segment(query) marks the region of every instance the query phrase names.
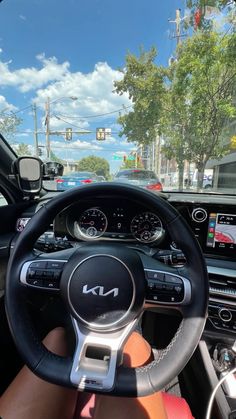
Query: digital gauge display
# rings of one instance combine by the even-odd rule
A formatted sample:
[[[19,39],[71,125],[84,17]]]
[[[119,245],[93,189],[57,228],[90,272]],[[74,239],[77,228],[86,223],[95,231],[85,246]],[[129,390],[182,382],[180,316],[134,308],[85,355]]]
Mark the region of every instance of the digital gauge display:
[[[150,212],[145,212],[135,216],[131,222],[131,227],[130,225],[131,232],[136,239],[142,242],[147,243],[153,242],[162,237],[164,231],[163,228],[162,223],[159,217],[156,215]]]
[[[106,216],[100,209],[96,208],[92,208],[83,212],[83,213],[79,219],[79,220],[75,222],[75,225],[77,232],[81,236],[88,239],[95,239],[103,235],[106,230],[107,226],[107,220]]]

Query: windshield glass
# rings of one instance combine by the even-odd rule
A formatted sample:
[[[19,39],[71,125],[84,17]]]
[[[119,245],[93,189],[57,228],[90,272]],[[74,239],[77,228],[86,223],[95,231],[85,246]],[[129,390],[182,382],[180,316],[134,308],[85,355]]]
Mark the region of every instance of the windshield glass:
[[[168,0],[161,2],[150,0],[120,0],[118,4],[108,0],[67,0],[31,0],[1,0],[0,5],[0,131],[19,156],[28,155],[39,156],[46,165],[44,187],[49,190],[60,191],[86,183],[112,181],[124,177],[128,179],[156,179],[160,182],[158,189],[165,191],[187,191],[201,193],[236,193],[236,33],[235,0]],[[138,172],[121,172],[130,169],[142,169]],[[80,176],[87,179],[79,181]]]
[[[130,179],[157,179],[155,173],[148,170],[138,170],[135,169],[127,171],[122,171],[117,173],[117,178],[121,178],[119,177]]]

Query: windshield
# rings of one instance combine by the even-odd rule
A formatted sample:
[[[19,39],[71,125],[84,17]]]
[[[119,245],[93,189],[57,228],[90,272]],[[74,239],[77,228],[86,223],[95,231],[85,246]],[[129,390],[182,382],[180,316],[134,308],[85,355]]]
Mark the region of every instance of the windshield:
[[[235,0],[168,0],[161,2],[150,0],[120,0],[118,4],[108,0],[69,0],[33,1],[1,0],[0,5],[0,131],[19,156],[26,155],[38,156],[45,164],[45,188],[51,190],[63,190],[83,184],[78,178],[85,176],[87,183],[112,181],[122,177],[129,179],[158,179],[162,191],[187,191],[201,193],[236,193],[236,33]]]
[[[134,170],[124,171],[118,172],[117,177],[118,178],[123,177],[121,178],[134,179],[141,179],[139,180],[146,179],[157,179],[155,173],[148,170],[142,170],[132,169]]]

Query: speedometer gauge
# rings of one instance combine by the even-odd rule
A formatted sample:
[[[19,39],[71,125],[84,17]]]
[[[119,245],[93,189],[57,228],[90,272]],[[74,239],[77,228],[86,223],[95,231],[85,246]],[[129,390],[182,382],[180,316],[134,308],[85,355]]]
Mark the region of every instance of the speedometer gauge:
[[[79,235],[85,238],[90,239],[94,239],[99,237],[103,235],[103,234],[106,230],[107,226],[107,220],[106,215],[99,209],[95,208],[91,208],[85,211],[84,211],[80,218],[78,222],[76,220],[75,225],[77,231],[78,231]]]
[[[145,243],[149,243],[155,241],[160,238],[163,234],[163,228],[162,223],[158,216],[150,212],[146,212],[138,214],[134,217],[132,221],[130,226],[131,232],[136,239],[140,241]]]

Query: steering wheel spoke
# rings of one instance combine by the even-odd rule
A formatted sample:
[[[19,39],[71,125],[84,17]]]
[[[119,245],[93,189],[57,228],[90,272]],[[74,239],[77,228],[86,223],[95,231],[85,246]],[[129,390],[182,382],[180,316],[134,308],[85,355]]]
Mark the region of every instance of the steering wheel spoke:
[[[122,363],[122,349],[131,332],[132,332],[139,319],[135,319],[130,323],[120,330],[111,331],[106,333],[101,333],[87,329],[82,324],[72,317],[72,322],[73,324],[77,342],[73,360],[70,377],[71,383],[82,391],[97,391],[101,390],[105,392],[111,391],[114,386],[117,367]]]

